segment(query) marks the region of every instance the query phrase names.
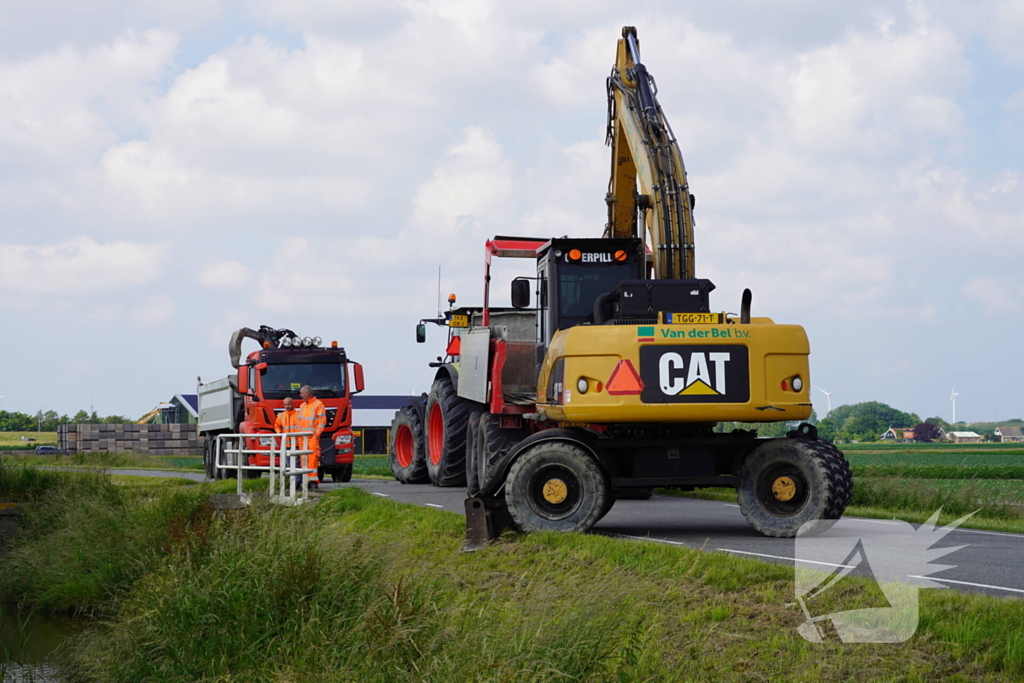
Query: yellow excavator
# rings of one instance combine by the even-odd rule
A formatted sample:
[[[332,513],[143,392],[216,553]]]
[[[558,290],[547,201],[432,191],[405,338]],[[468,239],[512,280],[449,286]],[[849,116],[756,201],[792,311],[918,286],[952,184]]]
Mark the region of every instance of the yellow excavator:
[[[765,536],[793,537],[805,523],[840,518],[853,491],[849,466],[842,453],[805,422],[782,438],[759,438],[754,430],[714,431],[718,422],[805,421],[811,414],[808,338],[802,327],[751,315],[751,293],[744,290],[739,316],[711,309],[712,282],[694,277],[694,203],[677,142],[658,102],[654,82],[641,60],[636,30],[626,26],[618,43],[616,63],[607,82],[609,102],[608,139],[612,152],[607,225],[601,239],[497,237],[486,242],[483,307],[451,309],[442,318],[420,321],[416,339],[425,341],[427,321],[448,327],[447,357],[437,359],[433,386],[423,405],[402,409],[393,422],[391,456],[394,475],[407,484],[428,479],[437,485],[467,485],[467,546],[477,548],[512,523],[525,530],[588,531],[620,498],[649,496],[652,488],[734,487],[745,518]],[[491,263],[494,258],[528,258],[536,261],[536,276],[511,281],[511,309],[490,306]]]

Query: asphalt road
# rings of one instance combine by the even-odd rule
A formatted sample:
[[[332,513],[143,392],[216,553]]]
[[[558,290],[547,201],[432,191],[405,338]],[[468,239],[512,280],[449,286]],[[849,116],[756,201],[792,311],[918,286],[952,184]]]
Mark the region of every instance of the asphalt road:
[[[594,528],[596,533],[643,542],[655,542],[727,553],[755,559],[792,565],[797,561],[827,571],[843,565],[831,557],[796,557],[796,540],[765,537],[754,530],[744,519],[737,504],[656,495],[648,501],[623,500],[616,503],[608,514]],[[965,529],[958,529],[948,534],[936,547],[963,547],[934,562],[953,566],[927,577],[934,582],[966,592],[978,592],[996,596],[1024,598],[1024,534]],[[343,487],[358,487],[374,495],[400,502],[464,514],[465,489],[459,488],[439,488],[428,485],[403,485],[393,480],[356,479],[347,484],[323,483],[320,490],[328,491]],[[885,520],[844,517],[845,527],[870,536],[891,531],[895,523]],[[202,473],[140,470],[108,470],[112,474],[180,477],[203,481]]]

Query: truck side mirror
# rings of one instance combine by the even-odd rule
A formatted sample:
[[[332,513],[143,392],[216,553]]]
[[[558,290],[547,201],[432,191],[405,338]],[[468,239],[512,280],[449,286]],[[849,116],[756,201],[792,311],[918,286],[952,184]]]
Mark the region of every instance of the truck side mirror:
[[[528,279],[517,278],[511,282],[511,302],[513,307],[517,309],[525,309],[530,307],[530,283]]]
[[[364,378],[362,365],[358,363],[353,363],[354,381],[356,390],[352,393],[358,393],[364,391],[365,386],[364,383]]]
[[[260,372],[261,372],[267,369],[268,365],[269,364],[265,362],[261,362],[255,366],[255,369]]]
[[[424,343],[426,340],[426,325],[423,323],[419,323],[416,328],[416,339],[417,343]]]

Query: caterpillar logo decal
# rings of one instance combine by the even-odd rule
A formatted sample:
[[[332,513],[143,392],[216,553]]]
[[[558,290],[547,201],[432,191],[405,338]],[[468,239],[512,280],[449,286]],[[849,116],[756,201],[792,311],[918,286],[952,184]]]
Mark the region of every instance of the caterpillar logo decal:
[[[645,403],[746,403],[749,399],[749,368],[747,347],[740,345],[656,345],[641,347],[640,352],[640,373],[644,387],[640,399]]]

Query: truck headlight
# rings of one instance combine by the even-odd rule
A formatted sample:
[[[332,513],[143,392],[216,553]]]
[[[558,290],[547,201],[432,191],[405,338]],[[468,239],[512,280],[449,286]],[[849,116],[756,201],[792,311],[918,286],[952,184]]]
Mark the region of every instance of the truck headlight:
[[[352,434],[344,434],[336,436],[335,440],[335,444],[338,445],[348,444],[352,443],[353,439]]]
[[[273,445],[273,441],[274,441],[272,437],[260,437],[259,440],[259,445],[269,447]]]

